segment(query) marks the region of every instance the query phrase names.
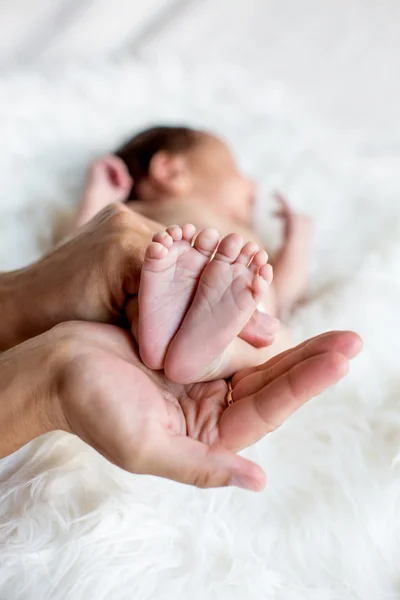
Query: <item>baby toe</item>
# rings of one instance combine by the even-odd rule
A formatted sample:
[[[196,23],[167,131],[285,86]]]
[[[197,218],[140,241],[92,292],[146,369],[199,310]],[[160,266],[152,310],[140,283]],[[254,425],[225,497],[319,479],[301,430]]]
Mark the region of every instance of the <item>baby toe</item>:
[[[258,304],[263,298],[268,288],[268,284],[262,276],[258,274],[255,274],[253,279],[252,286],[253,297],[254,301]]]
[[[184,224],[182,228],[182,234],[183,232],[182,239],[186,240],[187,241],[191,242],[196,232],[196,227],[192,224]]]
[[[259,246],[254,242],[249,241],[245,244],[242,249],[236,261],[236,263],[245,265],[246,266],[248,265],[255,254],[259,249]]]
[[[260,250],[254,254],[251,264],[251,268],[256,271],[257,270],[268,262],[268,255],[266,251],[264,250]]]
[[[164,245],[158,242],[151,242],[147,248],[145,256],[145,260],[148,259],[154,260],[154,259],[158,260],[166,257],[168,253],[168,248]]]
[[[218,244],[219,238],[219,233],[216,229],[208,228],[201,231],[197,236],[194,243],[194,247],[202,254],[206,256],[211,256],[214,252]]]
[[[231,233],[224,238],[219,245],[214,260],[229,263],[233,263],[238,257],[243,246],[243,241],[242,237],[235,233]]]
[[[170,235],[174,242],[176,242],[181,241],[183,236],[183,232],[181,227],[177,225],[172,225],[166,229],[166,232]]]
[[[170,248],[173,244],[173,239],[169,234],[167,231],[160,231],[162,232],[158,232],[153,236],[152,241],[158,243],[162,245],[166,248]]]
[[[259,275],[269,286],[272,282],[273,278],[273,269],[271,265],[267,263],[267,264],[262,265],[259,270]]]

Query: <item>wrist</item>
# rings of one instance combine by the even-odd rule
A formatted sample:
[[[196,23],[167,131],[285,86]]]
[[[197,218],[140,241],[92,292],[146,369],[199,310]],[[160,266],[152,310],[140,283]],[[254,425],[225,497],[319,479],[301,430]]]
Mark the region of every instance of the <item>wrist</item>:
[[[48,330],[57,323],[48,309],[51,293],[42,280],[38,262],[19,270],[0,274],[0,313],[3,319],[0,330],[0,353]]]
[[[52,430],[64,428],[58,405],[57,392],[62,363],[62,349],[58,342],[53,343],[50,332],[15,347],[0,355],[0,458],[15,451],[34,439]]]
[[[25,311],[25,302],[22,302],[21,293],[21,282],[20,271],[14,271],[16,272],[0,273],[0,311],[2,321],[0,331],[0,353],[16,345],[24,340],[23,333],[23,315]]]

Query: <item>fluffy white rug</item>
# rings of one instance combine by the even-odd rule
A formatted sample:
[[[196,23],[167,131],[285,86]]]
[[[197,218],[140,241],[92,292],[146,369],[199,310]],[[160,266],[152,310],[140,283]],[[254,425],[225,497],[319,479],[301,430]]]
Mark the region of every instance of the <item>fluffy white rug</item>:
[[[153,121],[175,120],[205,125],[222,133],[234,144],[243,163],[261,182],[261,199],[277,188],[288,194],[294,204],[314,216],[317,226],[310,301],[292,320],[298,339],[332,328],[354,328],[364,337],[365,350],[341,385],[310,403],[282,428],[246,453],[264,467],[270,480],[266,492],[256,495],[235,490],[200,491],[165,481],[122,473],[72,436],[52,434],[0,462],[0,598],[6,600],[170,599],[334,600],[399,598],[400,476],[399,460],[400,424],[400,316],[400,180],[391,164],[361,157],[348,140],[340,140],[323,125],[296,113],[280,89],[261,85],[240,71],[214,68],[204,75],[169,65],[126,65],[66,66],[63,72],[20,73],[3,77],[0,86],[0,120],[1,142],[0,269],[11,269],[34,259],[50,245],[51,225],[76,200],[85,165],[95,155],[110,149],[132,130]],[[259,203],[260,229],[273,235],[267,200]]]

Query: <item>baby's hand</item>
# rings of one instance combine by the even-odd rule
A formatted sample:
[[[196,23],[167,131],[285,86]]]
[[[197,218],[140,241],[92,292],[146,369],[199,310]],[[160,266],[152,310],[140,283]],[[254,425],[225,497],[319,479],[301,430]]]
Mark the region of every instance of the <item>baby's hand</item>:
[[[88,222],[108,205],[122,203],[127,200],[132,184],[132,179],[125,164],[118,157],[110,155],[94,161],[87,170],[85,186],[84,192],[80,201],[78,210],[70,226],[70,232],[73,232]]]
[[[275,258],[273,265],[274,271],[274,285],[279,312],[284,313],[293,310],[297,303],[303,299],[306,292],[307,285],[310,245],[312,240],[313,226],[312,220],[307,216],[294,212],[284,197],[277,193],[275,197],[280,207],[276,214],[283,222],[283,239],[281,247]]]
[[[287,243],[288,240],[293,237],[298,237],[307,238],[311,237],[313,228],[313,221],[308,216],[295,212],[284,197],[280,194],[276,192],[275,197],[278,203],[278,209],[275,214],[279,218],[283,221],[284,233],[284,243]]]

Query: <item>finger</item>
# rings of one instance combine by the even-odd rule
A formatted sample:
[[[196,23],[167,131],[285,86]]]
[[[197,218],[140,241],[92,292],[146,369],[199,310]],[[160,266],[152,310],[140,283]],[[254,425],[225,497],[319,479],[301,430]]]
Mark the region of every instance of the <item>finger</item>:
[[[274,197],[278,204],[278,209],[274,212],[274,216],[284,221],[284,224],[287,226],[293,214],[291,207],[287,201],[284,196],[279,193],[274,193]]]
[[[284,196],[279,192],[275,192],[273,195],[274,199],[276,200],[279,205],[279,210],[286,212],[284,213],[289,213],[291,212],[291,208],[288,202]]]
[[[224,448],[210,447],[202,443],[183,436],[173,436],[158,432],[157,439],[154,440],[154,444],[149,444],[150,454],[145,460],[141,467],[140,472],[170,479],[182,483],[202,488],[233,486],[239,487],[253,491],[260,491],[265,487],[266,479],[263,470],[257,465]]]
[[[278,330],[280,324],[278,320],[258,310],[256,310],[253,314],[250,320],[239,334],[239,337],[254,347],[259,348],[266,347],[272,344],[275,338],[276,331]]]
[[[362,347],[362,340],[356,333],[349,331],[335,331],[325,333],[305,341],[297,346],[279,354],[261,365],[240,371],[233,378],[234,391],[237,397],[240,397],[242,387],[239,383],[246,377],[246,393],[248,393],[249,380],[248,377],[252,374],[251,385],[251,391],[254,392],[302,360],[309,358],[315,355],[331,351],[339,353],[349,359],[351,359],[358,355]]]
[[[112,182],[118,187],[124,189],[128,189],[133,185],[133,180],[125,163],[118,157],[114,155],[108,155],[103,158],[103,162],[107,169],[111,177]]]
[[[318,395],[344,377],[348,371],[348,359],[340,353],[328,352],[307,358],[294,365],[255,393],[248,396],[236,402],[223,413],[220,423],[220,441],[226,447],[236,452],[256,442],[277,428],[291,415],[309,400]]]

